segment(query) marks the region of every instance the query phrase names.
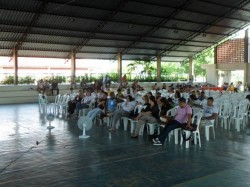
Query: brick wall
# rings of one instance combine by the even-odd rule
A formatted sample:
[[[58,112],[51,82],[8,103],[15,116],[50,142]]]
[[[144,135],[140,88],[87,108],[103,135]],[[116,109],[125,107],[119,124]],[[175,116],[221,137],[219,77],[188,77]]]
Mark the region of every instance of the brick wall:
[[[218,64],[225,63],[235,64],[236,63],[244,63],[244,39],[233,39],[225,42],[218,46],[217,47],[217,62]]]

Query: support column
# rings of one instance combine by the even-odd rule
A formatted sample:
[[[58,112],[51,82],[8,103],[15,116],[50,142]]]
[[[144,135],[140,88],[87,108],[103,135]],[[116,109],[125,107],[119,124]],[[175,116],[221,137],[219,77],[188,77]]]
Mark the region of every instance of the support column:
[[[219,85],[219,77],[218,72],[217,68],[218,70],[217,56],[217,45],[214,49],[214,57],[215,71],[216,71],[215,74],[216,75],[214,83],[215,85]],[[208,76],[207,74],[206,76]]]
[[[117,58],[118,63],[118,67],[117,65],[118,68],[117,70],[118,76],[118,82],[121,82],[122,76],[122,56],[120,52],[118,55],[118,60]]]
[[[246,63],[246,66],[244,76],[244,84],[247,88],[248,91],[250,88],[250,66],[249,62],[250,64],[249,55],[249,29],[246,29],[245,31],[244,46],[244,63]]]
[[[161,56],[159,55],[157,55],[157,82],[161,82]]]
[[[75,78],[77,77],[75,77],[76,65],[75,57],[75,53],[72,49],[71,54],[71,86],[74,90],[76,87],[76,82]]]
[[[18,60],[17,51],[15,47],[13,50],[13,56],[14,70],[14,84],[17,85],[18,85]]]
[[[189,79],[192,79],[193,80],[194,71],[193,58],[191,55],[189,58]]]

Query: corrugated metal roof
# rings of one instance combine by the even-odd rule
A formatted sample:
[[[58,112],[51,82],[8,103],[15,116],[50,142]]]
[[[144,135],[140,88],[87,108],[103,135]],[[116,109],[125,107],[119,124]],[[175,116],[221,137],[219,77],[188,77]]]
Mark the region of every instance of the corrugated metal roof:
[[[30,57],[47,58],[68,58],[68,53],[66,52],[62,52],[46,51],[30,50],[19,50],[18,53],[19,56],[24,57]]]
[[[85,53],[83,52],[89,53],[87,52],[98,53],[104,53],[111,54],[109,53],[113,54],[116,54],[122,49],[120,48],[104,47],[95,47],[89,46],[85,46],[79,51],[81,52]]]
[[[46,1],[28,0],[23,1],[17,0],[0,0],[0,48],[2,52],[0,54],[6,56],[11,55],[11,50],[15,47],[19,50],[18,55],[20,56],[68,58],[72,50],[74,50],[77,58],[111,59],[117,57],[117,53],[121,52],[123,59],[131,60],[147,58],[155,59],[157,55],[162,55],[162,61],[167,60],[174,61],[183,60],[187,56],[191,56],[231,35],[249,24],[250,16],[250,2],[243,0],[210,0],[196,1],[174,0],[135,0],[131,1],[125,0],[107,0],[109,1],[97,0],[86,1],[78,0],[71,1],[65,0],[50,0]]]

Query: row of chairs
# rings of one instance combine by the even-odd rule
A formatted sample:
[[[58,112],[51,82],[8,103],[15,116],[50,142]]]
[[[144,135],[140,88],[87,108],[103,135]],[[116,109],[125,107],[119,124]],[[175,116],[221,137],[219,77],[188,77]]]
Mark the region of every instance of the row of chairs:
[[[53,114],[55,115],[60,114],[58,115],[63,115],[63,114],[67,115],[68,107],[68,103],[70,99],[70,96],[66,94],[62,95],[60,95],[60,94],[55,97],[55,102],[50,104],[53,106],[51,107],[53,110]],[[42,113],[47,113],[47,108],[49,103],[48,102],[47,96],[42,94],[40,94],[38,95],[39,111]]]
[[[246,123],[248,119],[249,111],[249,102],[247,101],[241,102],[236,105],[234,105],[229,101],[226,101],[222,102],[219,108],[218,123],[220,120],[221,124],[221,127],[224,127],[224,129],[228,129],[230,130],[231,125],[235,124],[235,127],[238,132],[240,132],[241,126],[243,130],[244,129],[246,125]],[[233,124],[231,123],[234,122]]]

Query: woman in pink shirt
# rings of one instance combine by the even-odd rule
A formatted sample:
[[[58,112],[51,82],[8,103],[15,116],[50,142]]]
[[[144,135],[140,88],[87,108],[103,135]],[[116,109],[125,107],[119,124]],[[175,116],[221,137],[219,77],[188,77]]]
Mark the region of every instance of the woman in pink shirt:
[[[158,137],[158,138],[153,139],[154,144],[152,145],[163,145],[165,141],[165,140],[168,136],[169,132],[175,129],[180,128],[181,128],[183,123],[187,123],[187,127],[191,127],[190,124],[191,124],[191,120],[192,110],[190,106],[186,104],[186,99],[184,98],[180,98],[179,101],[179,107],[176,112],[176,114],[173,121],[169,122],[165,127]]]

